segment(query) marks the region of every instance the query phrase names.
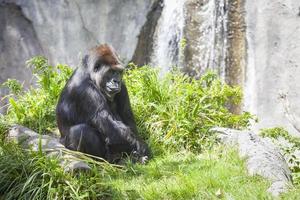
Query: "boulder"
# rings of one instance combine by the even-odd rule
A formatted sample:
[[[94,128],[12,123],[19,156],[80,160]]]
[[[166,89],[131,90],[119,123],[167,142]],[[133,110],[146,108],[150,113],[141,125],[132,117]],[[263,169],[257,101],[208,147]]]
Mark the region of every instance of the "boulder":
[[[39,151],[40,147],[43,152],[48,156],[54,157],[60,160],[60,164],[64,169],[66,171],[70,171],[89,170],[91,169],[88,164],[84,162],[79,158],[79,154],[77,152],[73,152],[65,148],[64,145],[59,142],[59,138],[54,135],[41,135],[26,127],[18,125],[14,125],[9,129],[7,138],[9,141],[13,141],[20,145],[23,149],[30,149],[34,151]]]
[[[250,175],[259,175],[267,179],[271,182],[271,186],[268,190],[272,195],[277,196],[288,189],[292,182],[291,173],[285,160],[279,149],[273,144],[270,140],[262,138],[253,132],[247,130],[243,131],[226,128],[221,128],[213,128],[212,131],[218,133],[218,137],[222,143],[233,146],[238,146],[238,150],[241,157],[246,159],[247,169]]]

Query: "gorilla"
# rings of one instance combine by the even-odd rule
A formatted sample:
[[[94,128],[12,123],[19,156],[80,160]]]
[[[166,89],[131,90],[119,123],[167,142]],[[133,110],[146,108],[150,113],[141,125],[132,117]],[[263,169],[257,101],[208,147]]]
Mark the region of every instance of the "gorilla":
[[[146,143],[139,138],[137,134],[137,128],[131,108],[128,94],[126,86],[122,79],[124,68],[114,49],[105,43],[90,50],[88,54],[83,57],[81,65],[76,69],[71,77],[67,82],[60,96],[56,109],[57,124],[61,135],[61,141],[68,149],[81,152],[103,158],[112,163],[117,163],[126,155],[131,155],[135,160],[142,163],[146,162],[150,155],[150,151]]]

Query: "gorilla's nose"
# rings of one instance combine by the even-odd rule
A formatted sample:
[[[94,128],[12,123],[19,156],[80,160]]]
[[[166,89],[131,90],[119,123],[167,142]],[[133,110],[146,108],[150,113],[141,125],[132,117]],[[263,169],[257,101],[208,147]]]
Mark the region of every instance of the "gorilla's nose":
[[[113,83],[115,84],[119,84],[120,82],[121,81],[117,79],[113,79]]]

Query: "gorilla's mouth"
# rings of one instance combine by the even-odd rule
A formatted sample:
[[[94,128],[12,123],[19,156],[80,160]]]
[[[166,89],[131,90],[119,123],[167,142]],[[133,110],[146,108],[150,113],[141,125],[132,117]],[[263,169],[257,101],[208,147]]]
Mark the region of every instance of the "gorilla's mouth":
[[[121,89],[120,84],[108,82],[106,85],[106,91],[110,94],[115,94],[119,92],[120,92]]]
[[[114,94],[120,92],[120,88],[118,87],[106,87],[106,91],[111,94]]]
[[[115,95],[116,94],[120,92],[120,91],[119,87],[110,87],[106,86],[105,91],[104,91],[107,98],[111,101],[112,101]]]

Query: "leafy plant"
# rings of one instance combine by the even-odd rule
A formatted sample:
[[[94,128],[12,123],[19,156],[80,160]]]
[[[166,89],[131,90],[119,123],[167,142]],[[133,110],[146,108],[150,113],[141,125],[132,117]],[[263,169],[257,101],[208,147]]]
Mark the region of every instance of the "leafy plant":
[[[139,68],[131,64],[131,69],[127,71],[125,78],[129,91],[132,105],[136,118],[139,130],[157,150],[170,148],[179,150],[183,148],[192,150],[199,151],[206,146],[212,145],[213,138],[209,132],[209,129],[214,126],[223,126],[241,129],[247,127],[252,116],[248,113],[237,115],[230,113],[226,105],[230,102],[238,104],[242,97],[240,87],[232,87],[222,82],[215,73],[209,72],[204,75],[198,80],[189,77],[175,70],[160,77],[159,70],[146,66]],[[37,85],[31,88],[27,91],[20,91],[15,81],[10,80],[3,85],[11,86],[15,95],[9,98],[9,105],[8,112],[5,118],[11,123],[17,123],[28,127],[40,133],[45,133],[51,131],[56,127],[55,114],[55,107],[61,91],[72,72],[71,68],[65,65],[50,66],[44,57],[36,57],[26,62],[33,68],[33,73],[37,80]]]
[[[273,127],[275,128],[271,128],[261,129],[260,131],[260,135],[263,137],[268,137],[278,139],[276,138],[281,137],[291,139],[290,134],[289,136],[288,130],[287,132],[284,128],[280,127]]]
[[[146,137],[150,137],[150,141],[160,147],[180,149],[183,148],[198,151],[207,146],[212,144],[213,137],[209,131],[210,127],[221,126],[242,129],[247,127],[252,116],[248,113],[237,115],[231,113],[226,106],[230,102],[236,104],[240,103],[242,96],[241,91],[239,87],[232,87],[224,83],[218,78],[216,74],[210,71],[205,74],[198,80],[189,77],[175,70],[162,76],[159,75],[159,70],[146,66],[139,68],[133,65],[131,70],[129,70],[125,77],[129,92],[133,109],[141,132]]]
[[[9,79],[1,85],[3,86],[1,87],[7,87],[10,91],[13,94],[17,95],[22,91],[23,87],[19,81],[14,79]]]
[[[274,128],[262,129],[259,134],[265,137],[271,138],[274,144],[279,147],[285,158],[292,173],[293,180],[296,185],[300,184],[300,138],[294,137],[290,135],[288,131],[281,127],[276,127]]]
[[[57,159],[48,157],[42,153],[26,152],[14,144],[8,143],[4,140],[0,140],[0,195],[8,199],[152,199],[156,199],[162,194],[164,199],[201,198],[221,198],[242,197],[250,199],[257,198],[267,198],[265,191],[268,184],[264,181],[257,177],[249,177],[246,172],[243,161],[239,159],[236,152],[230,149],[228,154],[221,149],[217,150],[212,149],[214,142],[214,137],[208,130],[214,126],[224,126],[241,129],[247,127],[252,116],[248,113],[237,115],[230,113],[226,106],[230,102],[238,104],[242,97],[240,88],[227,86],[213,72],[209,72],[197,81],[175,70],[163,76],[159,74],[159,70],[146,66],[139,68],[131,64],[131,68],[126,72],[124,77],[130,94],[131,103],[136,119],[139,131],[148,140],[154,153],[154,158],[147,166],[135,165],[129,162],[121,169],[89,159],[84,160],[92,166],[91,172],[75,174],[65,173],[59,165]],[[11,89],[13,95],[9,95],[9,106],[7,114],[0,118],[0,134],[3,136],[9,125],[15,123],[26,126],[42,134],[52,131],[56,126],[55,115],[55,107],[60,93],[73,70],[64,65],[50,66],[44,57],[35,57],[28,62],[38,83],[27,90],[22,90],[15,81],[10,81],[4,84]],[[183,183],[184,187],[178,188],[179,183]]]
[[[186,151],[173,153],[156,157],[146,165],[133,165],[131,162],[122,168],[113,167],[105,163],[101,163],[88,159],[84,160],[93,168],[87,173],[82,172],[74,174],[70,173],[65,173],[59,165],[57,160],[49,157],[31,152],[26,152],[15,145],[10,143],[0,143],[0,196],[7,200],[12,200],[16,199],[25,200],[30,199],[34,200],[71,199],[150,199],[220,199],[270,199],[266,191],[269,185],[268,182],[257,176],[249,176],[243,162],[239,157],[235,150],[217,146],[213,149],[199,155]]]
[[[37,85],[30,88],[26,91],[21,90],[21,85],[15,80],[9,80],[2,85],[7,86],[14,95],[9,95],[9,104],[8,111],[5,117],[6,121],[23,125],[28,127],[40,133],[45,133],[51,131],[56,127],[55,118],[55,107],[59,96],[61,91],[72,72],[72,69],[65,65],[58,65],[54,67],[48,64],[47,60],[43,57],[35,57],[27,62],[28,66],[33,69],[33,74],[37,80]]]

